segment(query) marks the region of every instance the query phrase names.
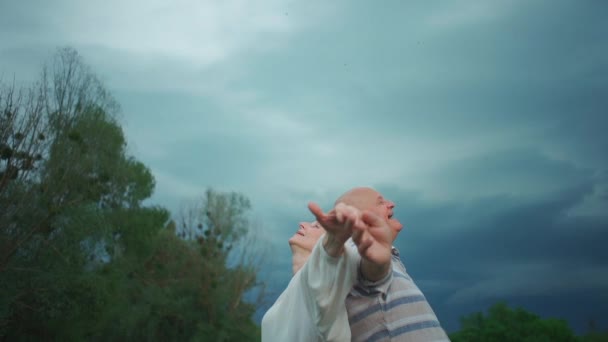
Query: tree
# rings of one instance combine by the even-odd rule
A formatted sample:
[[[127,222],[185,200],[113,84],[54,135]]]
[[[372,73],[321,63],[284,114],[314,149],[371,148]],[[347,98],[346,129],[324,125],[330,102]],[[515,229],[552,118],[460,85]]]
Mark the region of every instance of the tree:
[[[251,206],[247,198],[237,193],[224,193],[208,190],[201,201],[177,221],[170,221],[170,213],[162,207],[141,205],[151,195],[155,184],[153,175],[146,166],[127,153],[125,137],[117,117],[117,105],[73,49],[61,49],[50,64],[45,67],[41,81],[30,88],[18,89],[13,85],[0,89],[0,99],[4,112],[10,112],[1,123],[0,194],[0,307],[0,340],[181,340],[238,341],[259,340],[260,329],[251,319],[258,302],[244,300],[244,296],[254,289],[263,297],[263,285],[257,278],[260,255],[247,213]]]
[[[10,85],[0,84],[0,209],[0,265],[0,273],[5,269],[9,260],[23,243],[33,235],[32,227],[26,227],[21,219],[26,217],[30,221],[34,221],[39,218],[30,217],[35,200],[39,195],[38,190],[40,170],[45,153],[50,145],[48,120],[44,114],[44,100],[39,89],[39,85],[35,85],[29,88],[17,88],[14,82]]]
[[[264,284],[258,281],[256,277],[264,253],[255,240],[255,233],[247,213],[251,207],[249,199],[236,192],[223,193],[208,189],[201,200],[182,211],[177,225],[178,235],[187,241],[192,241],[202,259],[203,273],[197,289],[202,306],[206,308],[205,320],[212,326],[229,336],[246,336],[258,330],[254,327],[251,317],[264,295]],[[258,290],[257,300],[252,303],[244,302],[244,294],[254,289]]]
[[[104,266],[104,273],[113,274],[105,279],[113,279],[112,304],[99,320],[98,329],[88,338],[95,340],[113,340],[118,339],[141,340],[252,341],[259,341],[260,334],[259,327],[251,320],[257,303],[246,302],[243,297],[245,292],[261,285],[256,279],[255,258],[241,259],[250,229],[250,224],[246,214],[250,207],[249,199],[237,193],[224,193],[208,190],[201,201],[193,205],[182,213],[177,224],[173,221],[166,224],[164,229],[158,226],[159,219],[149,220],[151,216],[141,212],[137,214],[132,211],[116,212],[114,219],[129,228],[120,232],[124,252],[110,263]],[[156,224],[156,230],[145,228]],[[252,252],[247,255],[260,255]]]
[[[4,195],[10,185],[20,180],[24,181],[30,179],[29,175],[36,169],[48,144],[48,128],[44,112],[44,101],[36,86],[29,88],[17,88],[14,82],[10,84],[0,84],[0,196]]]
[[[49,234],[52,227],[50,223],[65,206],[85,204],[84,197],[68,197],[67,192],[75,187],[71,177],[79,173],[82,163],[74,158],[86,155],[96,159],[95,154],[108,139],[104,140],[108,132],[100,133],[94,138],[85,135],[96,131],[104,121],[105,127],[119,132],[111,140],[124,145],[121,128],[112,120],[119,107],[75,50],[70,48],[59,49],[49,64],[43,68],[42,79],[30,87],[17,88],[14,81],[11,85],[3,85],[0,89],[0,103],[3,116],[0,120],[0,206],[4,209],[0,213],[0,273],[20,249],[41,233]],[[114,149],[120,154],[125,152],[113,146],[104,150]],[[81,130],[86,124],[90,125],[88,133]],[[99,168],[103,159],[92,166]],[[107,173],[100,172],[101,182]],[[78,148],[80,153],[74,153]]]
[[[113,219],[117,211],[138,211],[162,222],[155,224],[163,228],[169,215],[155,214],[155,209],[140,210],[140,203],[151,194],[155,184],[152,175],[144,165],[126,154],[126,142],[121,128],[115,117],[116,104],[73,49],[58,50],[51,68],[45,68],[42,81],[29,88],[19,90],[13,85],[1,89],[0,94],[5,115],[1,122],[2,172],[0,179],[0,257],[0,290],[3,294],[0,304],[0,337],[43,339],[81,339],[84,327],[95,321],[94,316],[104,310],[109,293],[98,284],[112,284],[101,280],[104,276],[91,270],[91,264],[110,257],[108,251],[118,244],[117,236],[124,227]]]
[[[480,312],[466,316],[461,319],[461,330],[457,332],[450,334],[450,338],[453,342],[464,341],[473,342],[480,341],[495,341],[508,342],[527,341],[531,342],[536,341],[541,342],[545,341],[550,342],[564,342],[577,341],[576,337],[568,326],[564,320],[552,319],[541,319],[540,317],[521,308],[513,309],[509,308],[505,303],[497,303],[490,308],[486,317]]]

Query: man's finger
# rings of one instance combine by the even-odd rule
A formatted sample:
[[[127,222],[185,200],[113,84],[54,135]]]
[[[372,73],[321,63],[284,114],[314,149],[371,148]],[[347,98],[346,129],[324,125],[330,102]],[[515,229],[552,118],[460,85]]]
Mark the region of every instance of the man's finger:
[[[346,220],[346,213],[344,209],[342,208],[336,208],[335,211],[337,222],[342,223]]]
[[[352,229],[352,238],[354,243],[355,241],[355,245],[360,243],[364,233],[366,232],[368,228],[367,226],[359,216],[356,221],[354,223]]]
[[[373,240],[369,238],[370,237],[365,235],[367,234],[364,234],[359,244],[357,245],[359,252],[360,255],[366,255],[366,251],[370,248],[373,242]]]
[[[351,237],[354,243],[357,245],[360,243],[363,233],[363,231],[359,229],[356,228],[356,224],[353,228]]]
[[[359,212],[355,210],[350,210],[347,214],[346,216],[348,227],[351,231],[356,225],[360,225],[362,222],[360,218]]]
[[[369,211],[364,211],[361,217],[364,223],[370,226],[375,227],[376,227],[386,223],[385,222],[381,217],[374,213]]]
[[[362,230],[360,226],[353,226],[352,238],[354,243],[359,246],[360,245],[364,243],[367,243],[374,240],[370,233],[368,232],[366,228]]]

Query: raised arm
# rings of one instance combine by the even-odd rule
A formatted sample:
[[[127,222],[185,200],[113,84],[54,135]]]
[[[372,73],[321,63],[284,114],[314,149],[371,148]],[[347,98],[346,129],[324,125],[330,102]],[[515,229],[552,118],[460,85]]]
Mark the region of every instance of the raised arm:
[[[323,245],[327,253],[331,256],[336,257],[342,254],[344,250],[344,243],[352,236],[362,258],[361,271],[364,277],[371,281],[378,281],[387,275],[391,268],[391,257],[392,239],[390,227],[386,221],[370,211],[361,212],[354,207],[339,202],[334,209],[325,214],[316,203],[309,203],[309,209],[327,232]]]
[[[370,281],[377,281],[382,279],[388,274],[391,269],[391,259],[392,239],[390,227],[387,222],[375,214],[369,211],[365,211],[360,214],[360,219],[356,221],[353,227],[352,239],[357,246],[359,253],[362,258],[361,267],[361,271],[364,277]]]

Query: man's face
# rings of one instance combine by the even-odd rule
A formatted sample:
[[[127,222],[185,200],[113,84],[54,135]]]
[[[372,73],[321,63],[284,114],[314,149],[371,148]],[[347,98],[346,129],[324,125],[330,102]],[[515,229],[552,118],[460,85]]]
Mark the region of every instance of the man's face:
[[[293,250],[295,248],[306,251],[311,252],[314,246],[320,237],[325,233],[324,229],[318,222],[314,221],[315,222],[300,222],[298,231],[289,239],[289,243]]]
[[[393,232],[393,241],[395,240],[399,232],[402,230],[403,226],[398,220],[393,218],[393,211],[395,204],[391,201],[385,198],[376,190],[369,188],[358,188],[351,191],[348,195],[348,203],[361,210],[369,210],[386,220]]]
[[[395,240],[399,232],[402,230],[403,226],[398,220],[393,218],[393,210],[395,206],[393,202],[389,200],[384,198],[380,193],[376,192],[375,197],[375,202],[373,208],[369,210],[373,212],[384,218],[387,221],[393,233],[393,241]]]

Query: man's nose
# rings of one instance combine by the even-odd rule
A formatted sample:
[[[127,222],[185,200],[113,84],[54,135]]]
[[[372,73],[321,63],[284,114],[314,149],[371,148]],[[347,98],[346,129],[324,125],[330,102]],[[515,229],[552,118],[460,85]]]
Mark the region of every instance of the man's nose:
[[[387,201],[388,208],[391,209],[395,207],[395,206],[394,202],[390,201]]]

